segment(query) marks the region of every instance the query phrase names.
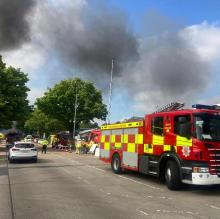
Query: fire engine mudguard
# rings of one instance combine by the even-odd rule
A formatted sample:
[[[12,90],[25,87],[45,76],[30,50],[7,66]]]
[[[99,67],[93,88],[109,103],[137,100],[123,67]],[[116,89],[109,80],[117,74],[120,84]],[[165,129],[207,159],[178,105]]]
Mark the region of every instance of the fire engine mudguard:
[[[120,157],[118,153],[115,153],[112,158],[111,165],[111,167],[114,173],[119,174],[123,173],[122,172],[121,161]]]

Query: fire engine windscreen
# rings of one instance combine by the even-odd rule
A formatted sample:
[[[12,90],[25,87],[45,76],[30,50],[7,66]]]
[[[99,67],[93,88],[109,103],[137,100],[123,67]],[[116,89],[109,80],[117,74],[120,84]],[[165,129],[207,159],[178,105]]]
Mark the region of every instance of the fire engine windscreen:
[[[202,114],[198,114],[194,115],[194,119],[195,125],[194,123],[196,138],[200,140],[220,142],[220,116],[218,115],[203,113]]]

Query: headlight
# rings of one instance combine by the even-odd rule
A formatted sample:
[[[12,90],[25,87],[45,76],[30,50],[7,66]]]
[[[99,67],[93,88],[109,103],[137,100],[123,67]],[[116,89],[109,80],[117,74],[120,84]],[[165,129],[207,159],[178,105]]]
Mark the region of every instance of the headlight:
[[[193,172],[196,173],[208,173],[209,172],[209,168],[207,167],[193,167]]]

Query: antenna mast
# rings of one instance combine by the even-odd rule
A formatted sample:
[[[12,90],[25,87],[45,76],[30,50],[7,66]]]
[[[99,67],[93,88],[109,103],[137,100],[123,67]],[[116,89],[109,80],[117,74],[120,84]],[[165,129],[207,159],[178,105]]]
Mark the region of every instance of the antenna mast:
[[[110,124],[111,109],[112,94],[112,88],[113,74],[114,64],[114,60],[112,59],[111,74],[110,78],[109,93],[109,102],[108,106],[109,104],[108,109],[108,116],[107,123]]]

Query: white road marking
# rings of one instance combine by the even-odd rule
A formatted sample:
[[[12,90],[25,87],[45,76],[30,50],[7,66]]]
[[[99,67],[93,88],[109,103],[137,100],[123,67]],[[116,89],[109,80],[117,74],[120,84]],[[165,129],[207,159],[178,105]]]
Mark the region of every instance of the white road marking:
[[[147,216],[150,215],[144,211],[137,209],[137,211]]]
[[[158,198],[163,199],[167,199],[171,200],[175,198],[163,196]]]
[[[215,206],[213,205],[208,206],[214,209],[220,210],[220,207]]]
[[[193,215],[195,213],[188,211],[185,212],[188,214],[192,214]]]
[[[143,183],[139,181],[137,181],[133,179],[128,178],[123,176],[118,175],[118,177],[131,181],[144,186],[148,187],[152,189],[156,189],[162,191],[164,190],[162,189],[157,187],[151,186],[147,184]]]
[[[153,198],[153,196],[144,196],[144,198]]]
[[[172,210],[160,209],[162,210],[158,209],[157,208],[156,212],[167,213],[183,214],[197,215],[200,213],[196,212],[193,212],[185,210]]]

